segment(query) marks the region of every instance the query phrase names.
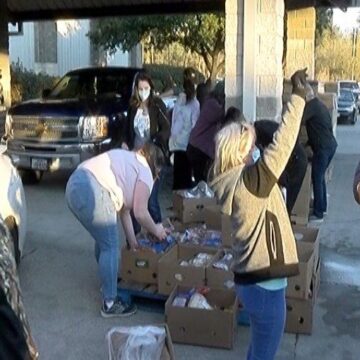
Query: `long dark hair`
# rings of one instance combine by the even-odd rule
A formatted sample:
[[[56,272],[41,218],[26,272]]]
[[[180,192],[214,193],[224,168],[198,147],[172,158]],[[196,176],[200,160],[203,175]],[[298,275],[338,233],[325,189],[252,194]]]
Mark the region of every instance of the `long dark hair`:
[[[149,83],[151,89],[150,93],[149,102],[150,104],[153,100],[154,94],[154,85],[152,80],[150,76],[147,72],[143,71],[141,71],[135,75],[133,89],[132,95],[130,101],[130,106],[137,108],[141,105],[142,101],[140,98],[138,90],[138,86],[140,81],[145,81]]]
[[[161,169],[165,164],[165,157],[162,150],[156,145],[154,143],[148,142],[140,149],[142,150],[138,151],[144,156],[151,170],[153,178],[155,179],[159,174]]]

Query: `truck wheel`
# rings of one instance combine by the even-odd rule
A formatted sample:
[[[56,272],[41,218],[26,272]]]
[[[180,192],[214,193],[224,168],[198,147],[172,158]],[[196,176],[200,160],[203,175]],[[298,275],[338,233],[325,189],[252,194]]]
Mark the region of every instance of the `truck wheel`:
[[[13,246],[13,254],[17,265],[19,265],[20,261],[21,255],[19,247],[19,237],[17,225],[15,219],[11,216],[7,218],[4,221],[10,233]]]
[[[39,170],[33,170],[23,169],[19,169],[19,173],[25,185],[26,184],[38,184],[41,180],[44,172]]]

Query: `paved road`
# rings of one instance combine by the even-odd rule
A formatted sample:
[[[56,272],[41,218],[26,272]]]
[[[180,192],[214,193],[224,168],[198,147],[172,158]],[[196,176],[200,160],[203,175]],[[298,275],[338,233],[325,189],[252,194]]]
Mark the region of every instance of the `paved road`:
[[[99,315],[100,297],[99,286],[93,254],[93,240],[75,220],[68,210],[64,200],[64,191],[68,173],[60,173],[55,175],[45,176],[43,182],[38,186],[26,187],[26,192],[29,217],[29,227],[24,256],[20,269],[20,273],[25,302],[34,334],[39,346],[42,359],[77,360],[107,359],[105,340],[105,334],[112,326],[154,323],[165,321],[162,314],[139,311],[134,317],[122,320],[104,320]],[[302,360],[317,359],[358,360],[360,352],[360,291],[359,272],[360,246],[359,242],[360,224],[360,207],[355,206],[351,192],[351,185],[354,168],[360,156],[360,123],[355,126],[340,126],[338,132],[340,146],[336,156],[334,177],[329,189],[330,197],[330,207],[329,214],[321,230],[322,281],[319,300],[316,308],[314,322],[314,332],[312,336],[285,335],[277,359],[284,360],[293,359]],[[244,359],[249,335],[248,327],[239,327],[234,351],[230,351],[178,345],[175,347],[177,359]],[[170,202],[169,193],[164,193],[162,197],[164,206]]]

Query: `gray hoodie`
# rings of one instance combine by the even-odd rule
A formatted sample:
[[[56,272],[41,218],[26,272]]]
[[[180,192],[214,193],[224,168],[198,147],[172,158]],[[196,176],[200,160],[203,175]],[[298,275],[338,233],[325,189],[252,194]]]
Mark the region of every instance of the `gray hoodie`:
[[[222,207],[222,212],[231,216],[235,238],[234,249],[236,257],[236,263],[234,267],[235,279],[236,283],[254,283],[274,278],[279,278],[298,274],[298,260],[295,240],[281,190],[277,184],[279,178],[284,170],[295,144],[298,134],[305,103],[301,97],[293,95],[290,100],[279,127],[274,136],[273,142],[267,147],[259,161],[255,164],[245,168],[241,166],[232,169],[214,179],[210,185],[213,189]]]

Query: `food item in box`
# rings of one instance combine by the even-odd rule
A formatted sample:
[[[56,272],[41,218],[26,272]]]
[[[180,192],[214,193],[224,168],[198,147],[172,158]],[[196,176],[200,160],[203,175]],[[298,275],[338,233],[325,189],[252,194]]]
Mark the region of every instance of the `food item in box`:
[[[214,257],[210,254],[204,253],[199,253],[192,258],[186,261],[187,260],[183,260],[180,262],[180,266],[187,266],[204,267],[208,265],[212,259]]]
[[[233,255],[230,253],[225,253],[225,254],[222,258],[212,264],[213,268],[220,269],[220,270],[229,271],[231,267],[232,263],[234,259]]]
[[[157,254],[163,253],[163,252],[167,251],[167,249],[175,243],[175,237],[171,235],[168,235],[164,241],[160,242],[151,234],[147,234],[141,233],[137,235],[137,241],[140,247],[142,248],[146,248],[150,249],[156,253]]]
[[[198,292],[195,292],[191,297],[189,301],[188,307],[193,308],[204,309],[208,310],[212,310],[213,308],[208,302],[204,295]]]
[[[205,224],[204,225],[200,225],[186,229],[183,233],[173,233],[172,235],[174,236],[178,243],[185,244],[201,245],[202,246],[215,247],[217,248],[221,246],[222,240],[220,231],[208,230]]]
[[[177,193],[185,198],[197,198],[195,199],[207,197],[208,198],[214,198],[214,193],[210,188],[204,181],[200,181],[197,186],[189,190],[185,190],[177,191]]]

